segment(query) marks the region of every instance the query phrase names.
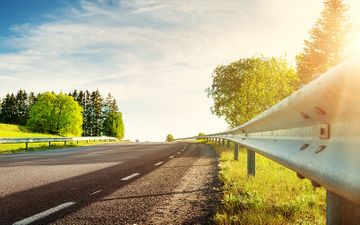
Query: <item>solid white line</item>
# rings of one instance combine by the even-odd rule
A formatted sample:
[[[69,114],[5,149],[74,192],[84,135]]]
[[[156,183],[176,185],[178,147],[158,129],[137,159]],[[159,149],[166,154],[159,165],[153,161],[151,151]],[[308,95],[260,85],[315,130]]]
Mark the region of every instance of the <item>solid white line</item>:
[[[135,173],[122,179],[120,179],[124,181],[129,180],[141,174],[139,173]]]
[[[153,165],[157,166],[163,164],[162,160],[161,162],[159,162]]]
[[[169,157],[170,159],[174,158],[174,155]]]
[[[90,194],[92,194],[93,195],[98,193],[102,191],[103,190],[100,190],[96,191]]]
[[[35,221],[46,217],[56,212],[71,206],[77,203],[73,202],[68,202],[63,204],[62,204],[55,207],[49,209],[45,211],[32,216],[19,221],[13,224],[14,225],[26,225],[35,222]]]

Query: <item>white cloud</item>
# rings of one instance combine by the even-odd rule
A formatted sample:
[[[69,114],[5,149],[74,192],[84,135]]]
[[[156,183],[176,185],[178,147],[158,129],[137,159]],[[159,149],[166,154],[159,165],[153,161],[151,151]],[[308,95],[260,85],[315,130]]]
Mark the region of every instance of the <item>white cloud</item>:
[[[5,44],[17,50],[16,52],[0,54],[0,95],[23,88],[37,92],[48,90],[98,89],[105,93],[110,92],[118,98],[121,109],[124,113],[128,138],[145,140],[163,140],[167,132],[172,132],[177,136],[193,135],[201,131],[213,132],[225,129],[226,125],[223,121],[212,116],[209,109],[211,102],[205,95],[204,90],[211,82],[211,74],[216,65],[230,62],[239,58],[261,53],[278,56],[287,52],[290,58],[300,50],[307,32],[317,17],[322,4],[311,0],[282,0],[272,1],[268,0],[188,1],[171,1],[163,0],[141,1],[105,1],[91,2],[82,0],[79,7],[68,5],[62,10],[50,15],[52,22],[44,22],[39,25],[24,24],[14,26],[15,37],[7,38],[1,45]]]

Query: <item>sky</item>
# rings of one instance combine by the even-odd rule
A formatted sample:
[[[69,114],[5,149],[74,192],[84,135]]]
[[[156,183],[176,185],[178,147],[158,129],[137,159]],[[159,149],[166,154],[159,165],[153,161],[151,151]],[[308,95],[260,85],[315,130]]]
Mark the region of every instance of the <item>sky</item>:
[[[0,96],[22,89],[35,92],[51,91],[67,93],[71,90],[99,90],[104,96],[110,92],[117,100],[124,119],[127,139],[145,141],[163,141],[168,133],[172,133],[175,137],[193,136],[200,132],[211,133],[226,130],[227,126],[224,120],[211,114],[212,100],[206,97],[205,89],[211,85],[212,80],[211,75],[216,66],[254,55],[285,56],[293,65],[295,55],[302,49],[304,39],[308,39],[308,32],[319,16],[322,9],[322,1],[310,0],[175,0],[150,0],[146,1],[124,0],[0,0]],[[355,0],[346,1],[351,7],[351,16],[357,19],[356,12],[360,12],[360,3]]]

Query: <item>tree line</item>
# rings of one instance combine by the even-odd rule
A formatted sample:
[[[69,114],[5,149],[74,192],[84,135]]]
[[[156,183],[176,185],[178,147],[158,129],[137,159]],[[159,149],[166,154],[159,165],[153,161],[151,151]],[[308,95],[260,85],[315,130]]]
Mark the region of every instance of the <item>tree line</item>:
[[[220,65],[216,67],[212,75],[213,81],[211,86],[206,89],[207,96],[213,99],[214,103],[211,109],[212,113],[220,117],[224,117],[230,128],[240,125],[249,120],[261,112],[269,108],[302,86],[307,84],[330,68],[335,66],[348,57],[346,54],[346,45],[351,33],[351,25],[347,14],[349,7],[343,0],[324,0],[324,8],[320,17],[310,31],[310,38],[304,41],[304,48],[296,57],[296,67],[289,65],[284,58],[279,58],[259,56],[244,58],[226,65]]]
[[[122,138],[124,135],[124,126],[122,118],[122,114],[119,110],[117,103],[114,97],[110,93],[104,98],[98,90],[90,91],[75,90],[67,94],[43,93],[35,94],[32,92],[28,93],[24,90],[19,90],[16,94],[12,93],[7,94],[1,101],[0,108],[0,122],[10,124],[26,125],[35,131],[47,133],[53,133],[63,135],[69,134],[72,135],[95,136],[107,135]],[[70,126],[70,119],[72,124],[80,124],[79,128],[72,128],[72,131],[67,130]],[[61,131],[60,127],[64,122],[67,127],[65,130]],[[76,121],[72,121],[69,115],[74,117],[81,116]]]

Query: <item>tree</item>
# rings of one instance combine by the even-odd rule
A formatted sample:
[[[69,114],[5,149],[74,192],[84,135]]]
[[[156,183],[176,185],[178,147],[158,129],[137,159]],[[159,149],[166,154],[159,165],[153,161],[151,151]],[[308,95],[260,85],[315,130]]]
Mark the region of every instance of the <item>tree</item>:
[[[351,29],[351,25],[348,21],[347,13],[348,7],[343,0],[326,0],[324,3],[324,9],[321,14],[321,16],[317,21],[315,25],[310,32],[310,40],[305,40],[303,52],[298,55],[296,59],[297,63],[297,69],[302,83],[305,84],[309,82],[330,68],[344,60],[345,56],[345,45],[348,40]]]
[[[56,134],[64,136],[80,136],[82,132],[82,113],[81,115],[82,110],[78,103],[70,96],[62,94],[57,95],[52,93],[47,92],[40,95],[38,99],[31,109],[30,113],[30,117],[27,123],[30,129],[36,132],[48,133],[52,134]]]
[[[111,112],[117,112],[119,110],[118,107],[117,103],[114,97],[109,93],[106,98],[104,104],[104,114],[106,115]]]
[[[196,135],[199,136],[204,136],[206,134],[202,132],[200,132]],[[200,138],[197,138],[197,140],[200,140]]]
[[[223,116],[231,128],[235,127],[249,120],[256,115],[270,107],[293,92],[297,79],[296,71],[288,65],[286,61],[282,59],[259,57],[253,57],[251,58],[245,58],[227,65],[218,66],[214,71],[212,76],[213,80],[212,86],[206,90],[208,97],[213,97],[214,104],[211,108],[212,113],[220,117]]]
[[[11,124],[15,124],[16,108],[16,98],[14,94],[7,94],[6,96],[1,103],[1,122],[4,123]]]
[[[102,96],[98,90],[94,91],[93,91],[90,96],[90,102],[92,110],[91,111],[91,135],[94,136],[101,136],[102,130],[102,126],[104,121],[103,112],[103,105],[104,105]]]
[[[28,99],[28,94],[23,90],[19,90],[15,97],[15,114],[13,119],[13,123],[16,124],[25,125],[29,116],[30,106],[29,108]]]
[[[121,112],[110,112],[107,116],[104,122],[103,128],[104,132],[105,135],[115,137],[122,139],[124,136],[124,125]]]
[[[174,141],[174,138],[172,134],[168,134],[166,137],[166,142],[170,142]]]
[[[90,97],[91,95],[89,91],[87,89],[85,92],[85,97],[84,118],[84,128],[85,126],[84,135],[87,136],[91,136],[93,135],[92,122],[92,118],[93,110]]]

